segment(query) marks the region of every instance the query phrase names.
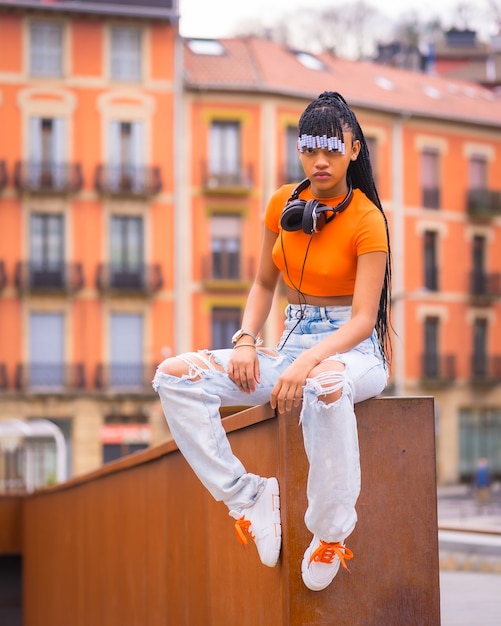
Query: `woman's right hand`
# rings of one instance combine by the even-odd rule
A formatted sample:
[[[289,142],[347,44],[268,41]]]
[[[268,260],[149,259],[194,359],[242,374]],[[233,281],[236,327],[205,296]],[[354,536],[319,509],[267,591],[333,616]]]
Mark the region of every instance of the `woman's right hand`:
[[[256,347],[253,345],[244,345],[246,340],[242,340],[242,344],[237,344],[234,349],[228,365],[228,374],[230,378],[240,389],[246,393],[250,393],[256,390],[256,384],[259,384],[260,380],[259,362]]]

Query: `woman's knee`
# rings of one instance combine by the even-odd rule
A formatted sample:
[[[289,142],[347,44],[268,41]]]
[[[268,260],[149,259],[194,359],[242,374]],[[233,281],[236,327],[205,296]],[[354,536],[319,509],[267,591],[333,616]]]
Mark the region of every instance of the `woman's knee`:
[[[180,377],[185,376],[189,373],[189,367],[185,361],[177,357],[171,357],[162,362],[158,369],[164,374],[176,377]]]
[[[314,389],[317,394],[318,399],[323,402],[329,404],[336,401],[341,397],[345,378],[345,364],[339,361],[330,360],[324,361],[313,368],[310,372],[307,378],[307,385]]]

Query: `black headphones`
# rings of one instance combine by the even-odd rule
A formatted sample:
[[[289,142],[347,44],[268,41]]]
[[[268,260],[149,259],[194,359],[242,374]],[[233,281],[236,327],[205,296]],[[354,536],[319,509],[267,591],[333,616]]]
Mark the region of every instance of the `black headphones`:
[[[310,186],[310,179],[306,178],[297,185],[287,203],[282,213],[280,220],[280,224],[283,229],[287,231],[296,231],[302,229],[305,234],[312,234],[319,231],[339,213],[346,209],[352,200],[353,191],[350,183],[349,185],[348,192],[342,201],[334,207],[325,205],[314,199],[306,201],[299,199],[299,194]],[[328,216],[329,212],[333,214]]]

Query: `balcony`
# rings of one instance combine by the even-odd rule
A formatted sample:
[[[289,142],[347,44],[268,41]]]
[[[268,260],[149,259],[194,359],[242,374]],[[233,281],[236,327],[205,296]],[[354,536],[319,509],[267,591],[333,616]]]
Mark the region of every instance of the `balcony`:
[[[163,279],[161,264],[150,264],[152,265],[141,264],[136,267],[130,267],[116,266],[112,264],[100,264],[97,271],[96,286],[100,292],[131,293],[138,293],[149,294],[159,291],[163,285]]]
[[[477,385],[498,385],[501,381],[501,355],[497,355],[488,357],[484,355],[474,355],[471,358],[471,383]]]
[[[1,190],[6,187],[8,180],[6,165],[4,160],[0,160],[0,190]]]
[[[455,355],[441,355],[433,353],[427,354],[426,352],[421,358],[421,383],[425,386],[429,386],[438,387],[447,386],[453,383],[456,378],[456,359]]]
[[[433,209],[440,209],[440,188],[422,188],[422,200],[424,208]]]
[[[6,287],[7,283],[7,275],[5,266],[5,262],[0,260],[0,290],[4,289]]]
[[[78,364],[69,365],[61,363],[32,363],[28,364],[18,364],[15,374],[14,381],[14,386],[16,390],[24,392],[41,393],[63,393],[72,392],[85,389],[86,384],[84,364]]]
[[[501,191],[493,191],[486,189],[471,189],[467,191],[466,203],[468,215],[473,218],[476,218],[488,220],[498,215],[501,215]]]
[[[208,290],[236,290],[247,289],[254,279],[255,271],[255,265],[254,258],[250,258],[243,260],[234,256],[223,257],[212,255],[208,255],[202,259],[202,280],[204,288]]]
[[[123,393],[153,393],[152,382],[156,369],[156,365],[135,362],[135,363],[98,364],[96,368],[94,383],[95,389],[103,391],[113,391]]]
[[[83,185],[83,177],[80,164],[57,163],[43,163],[42,162],[17,162],[15,166],[14,177],[14,183],[17,189],[22,192],[49,193],[63,194],[79,192]]]
[[[121,165],[115,166],[102,164],[97,166],[95,177],[95,188],[101,194],[105,194],[114,196],[145,197],[151,196],[159,193],[162,188],[162,183],[160,171],[159,167]]]
[[[470,276],[470,295],[475,302],[475,304],[487,304],[493,300],[501,297],[501,273],[495,273],[473,272]]]
[[[73,293],[83,288],[84,282],[83,269],[81,263],[64,263],[64,262],[49,264],[41,264],[34,262],[18,262],[16,266],[14,281],[18,290],[22,292],[43,293],[48,292]]]
[[[202,183],[203,189],[206,194],[248,195],[252,190],[254,183],[253,169],[251,165],[214,172],[210,164],[204,162],[202,165]]]
[[[7,390],[9,385],[7,371],[7,367],[5,363],[0,363],[0,391],[5,391]]]

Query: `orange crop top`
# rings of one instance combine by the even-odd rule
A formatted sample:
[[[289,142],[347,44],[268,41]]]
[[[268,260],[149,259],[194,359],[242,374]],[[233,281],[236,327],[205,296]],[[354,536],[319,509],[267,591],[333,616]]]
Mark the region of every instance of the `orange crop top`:
[[[388,243],[384,219],[380,210],[358,189],[353,189],[353,197],[347,208],[328,223],[319,232],[309,235],[300,230],[294,231],[285,231],[280,226],[281,214],[296,185],[290,184],[281,187],[272,196],[267,207],[264,220],[265,226],[278,235],[273,248],[272,254],[274,263],[282,273],[285,283],[292,288],[313,296],[335,296],[352,295],[354,290],[358,256],[366,253],[378,251],[388,252]],[[302,200],[316,199],[325,204],[336,206],[344,197],[315,199],[309,187],[299,195]]]

